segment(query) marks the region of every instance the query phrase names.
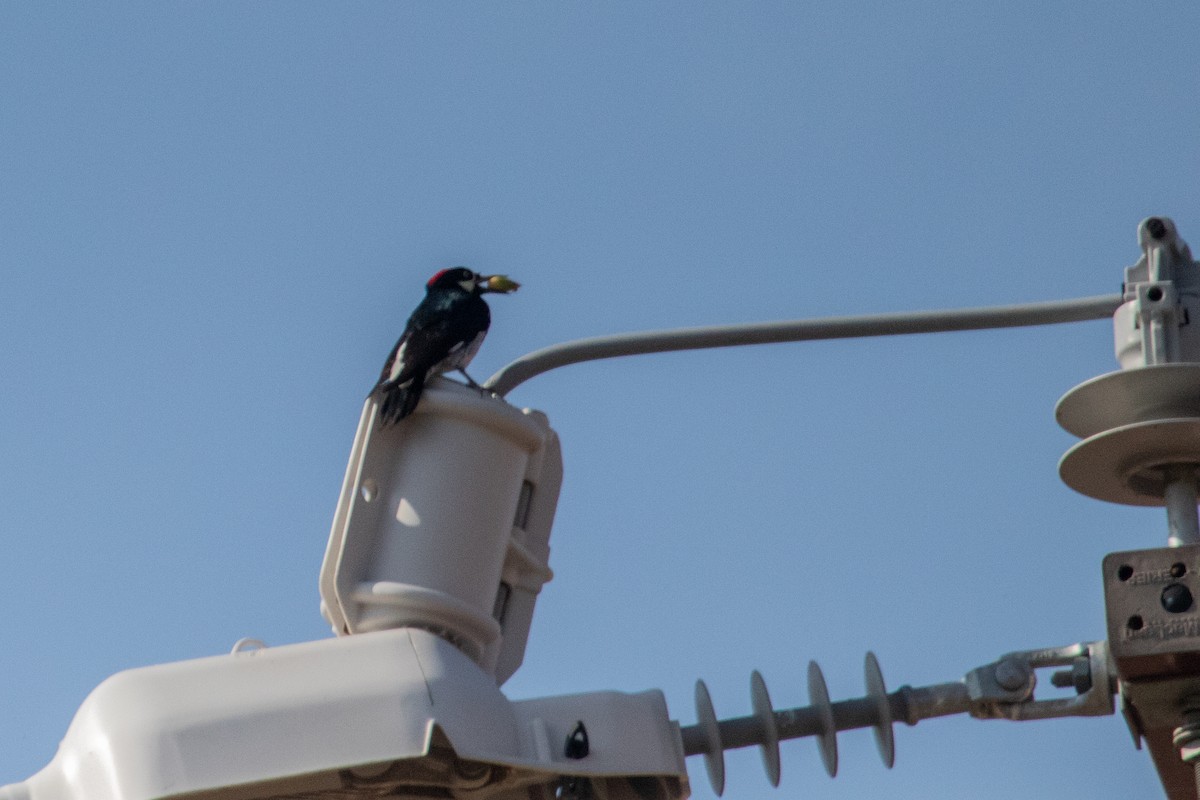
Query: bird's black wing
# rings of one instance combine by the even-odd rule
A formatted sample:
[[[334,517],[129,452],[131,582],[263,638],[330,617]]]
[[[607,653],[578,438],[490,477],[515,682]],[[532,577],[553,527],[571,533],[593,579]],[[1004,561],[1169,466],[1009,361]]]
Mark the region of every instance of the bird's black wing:
[[[392,349],[382,371],[378,386],[397,386],[405,384],[418,374],[423,375],[448,356],[456,343],[450,319],[433,320],[426,324],[415,324],[414,319],[410,319],[405,331]]]
[[[490,315],[486,304],[479,296],[462,297],[427,297],[412,314],[404,332],[391,352],[376,386],[372,392],[380,404],[380,415],[384,425],[396,423],[413,412],[420,398],[426,379],[453,354],[477,344],[477,339],[489,327]]]

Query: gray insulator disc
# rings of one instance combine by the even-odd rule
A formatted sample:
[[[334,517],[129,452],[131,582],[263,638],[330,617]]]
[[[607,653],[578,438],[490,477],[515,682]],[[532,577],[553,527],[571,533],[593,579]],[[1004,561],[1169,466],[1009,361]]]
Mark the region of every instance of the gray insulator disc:
[[[754,715],[761,725],[763,736],[760,746],[765,771],[772,786],[778,787],[781,773],[780,762],[779,740],[774,710],[764,681],[760,673],[756,670],[751,674],[751,696]]]
[[[895,760],[894,738],[892,725],[893,721],[885,683],[876,657],[873,652],[868,651],[865,658],[864,671],[868,698],[874,701],[877,715],[877,719],[873,731],[881,758],[888,769],[892,768]]]
[[[1168,466],[1200,466],[1200,417],[1156,420],[1128,425],[1097,434],[1077,444],[1066,453],[1059,463],[1060,477],[1069,487],[1089,497],[1126,505],[1149,506],[1163,506]]]
[[[837,742],[837,731],[826,683],[819,665],[814,661],[810,661],[808,667],[808,689],[810,705],[817,711],[821,719],[822,731],[817,735],[817,740],[825,768],[830,777],[836,777],[838,763]]]
[[[1062,427],[1083,439],[1108,430],[1131,424],[1159,419],[1200,417],[1200,363],[1170,363],[1123,370],[1096,377],[1075,387],[1060,399],[1055,410],[1056,418]]]
[[[695,701],[698,725],[703,732],[706,745],[704,758],[707,774],[714,793],[720,797],[723,793],[725,780],[724,753],[719,726],[711,698],[706,686],[702,680],[697,680],[695,688]]]

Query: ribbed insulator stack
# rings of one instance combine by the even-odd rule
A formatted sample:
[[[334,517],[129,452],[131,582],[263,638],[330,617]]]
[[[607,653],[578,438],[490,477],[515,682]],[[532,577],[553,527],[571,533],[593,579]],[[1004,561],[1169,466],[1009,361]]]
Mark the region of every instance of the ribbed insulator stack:
[[[838,764],[837,733],[843,730],[872,727],[882,760],[890,769],[895,757],[892,724],[897,717],[915,725],[916,720],[939,714],[918,712],[916,705],[924,705],[914,695],[921,691],[905,687],[889,696],[876,656],[868,651],[864,665],[866,696],[832,703],[822,671],[815,661],[810,661],[807,670],[809,706],[776,711],[773,707],[763,677],[756,671],[751,674],[752,716],[718,721],[707,687],[703,681],[697,681],[695,693],[697,724],[681,729],[686,756],[703,754],[709,779],[715,794],[722,795],[725,781],[724,750],[759,745],[768,778],[773,786],[778,786],[780,779],[779,741],[810,736],[816,737],[826,771],[832,777],[836,775]],[[951,702],[944,713],[958,713],[966,706]],[[956,699],[966,700],[964,691],[954,693]]]

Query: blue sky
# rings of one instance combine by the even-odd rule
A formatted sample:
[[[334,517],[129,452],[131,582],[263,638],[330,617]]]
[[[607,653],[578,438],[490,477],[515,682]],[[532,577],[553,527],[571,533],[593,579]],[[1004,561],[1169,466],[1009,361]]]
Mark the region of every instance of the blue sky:
[[[46,763],[87,691],[118,670],[224,652],[242,635],[281,645],[330,635],[318,612],[317,573],[361,402],[430,274],[454,263],[514,276],[523,290],[493,301],[494,328],[472,371],[479,380],[525,352],[572,338],[640,329],[1051,300],[1115,292],[1137,253],[1135,225],[1148,214],[1172,215],[1185,238],[1200,243],[1195,4],[532,3],[500,4],[133,3],[108,5],[19,2],[0,5],[0,394],[0,480],[8,570],[0,594],[9,621],[0,659],[0,783],[23,779]],[[1056,462],[1075,440],[1054,425],[1053,403],[1075,384],[1115,368],[1108,322],[1048,328],[773,346],[627,359],[565,368],[522,385],[509,399],[544,410],[562,437],[566,476],[551,547],[556,578],[542,593],[524,666],[505,687],[511,698],[661,687],[675,719],[693,723],[692,682],[703,676],[723,717],[749,713],[748,673],[762,670],[777,706],[805,704],[805,663],[820,660],[835,699],[861,695],[863,651],[877,652],[890,687],[945,682],[1008,651],[1104,638],[1101,557],[1166,542],[1163,512],[1106,505],[1075,494],[1057,479]],[[1118,717],[1022,724],[944,718],[897,730],[897,767],[883,770],[867,732],[842,734],[842,775],[829,782],[811,740],[783,745],[783,787],[770,789],[751,750],[729,755],[728,798],[1135,796],[1154,791],[1156,776]],[[711,797],[700,761],[689,762],[696,797]]]

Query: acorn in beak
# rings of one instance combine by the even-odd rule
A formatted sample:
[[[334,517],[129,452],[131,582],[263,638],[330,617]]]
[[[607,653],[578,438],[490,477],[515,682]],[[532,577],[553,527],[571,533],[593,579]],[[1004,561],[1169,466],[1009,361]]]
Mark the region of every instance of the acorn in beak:
[[[493,275],[491,276],[483,276],[480,286],[482,291],[501,293],[510,293],[516,291],[521,285],[504,275]]]

